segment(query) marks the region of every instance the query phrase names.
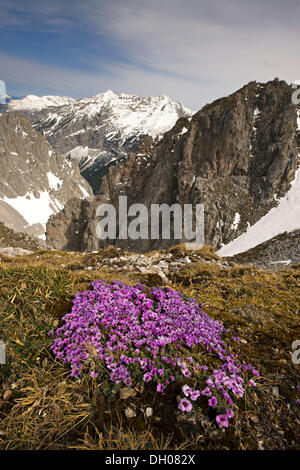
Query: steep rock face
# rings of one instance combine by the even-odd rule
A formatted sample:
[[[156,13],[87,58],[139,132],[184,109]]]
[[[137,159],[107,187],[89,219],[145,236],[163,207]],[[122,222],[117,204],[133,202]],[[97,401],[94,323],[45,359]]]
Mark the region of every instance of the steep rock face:
[[[178,171],[179,199],[185,202],[204,201],[206,213],[206,240],[216,246],[229,241],[245,231],[248,226],[253,224],[273,207],[277,204],[276,200],[285,194],[293,180],[298,163],[298,149],[295,137],[296,125],[296,108],[292,105],[290,88],[284,83],[276,80],[265,85],[253,82],[227,98],[218,101],[200,111],[192,121],[187,134],[182,155],[182,163]]]
[[[219,247],[237,237],[269,211],[288,190],[293,179],[299,162],[297,139],[297,110],[291,101],[291,88],[284,82],[276,79],[266,84],[252,82],[228,97],[220,99],[206,106],[191,118],[180,118],[175,126],[160,139],[145,138],[136,151],[129,154],[122,163],[111,167],[103,180],[100,194],[91,205],[89,214],[90,220],[84,229],[82,249],[96,249],[104,244],[97,239],[95,232],[95,208],[102,202],[110,202],[117,208],[119,195],[128,195],[128,205],[135,203],[143,203],[148,207],[155,203],[171,205],[176,202],[183,204],[205,203],[205,243]],[[116,245],[139,251],[173,245],[174,241],[145,240],[129,241],[116,241]],[[56,223],[56,217],[52,217],[46,229],[51,232]]]
[[[69,162],[52,150],[50,146],[42,135],[33,129],[27,118],[18,113],[10,114],[0,113],[0,221],[17,231],[26,231],[30,234],[41,236],[44,232],[47,219],[51,214],[59,212],[67,201],[74,197],[83,198],[92,196],[92,190],[80,173],[76,164]]]
[[[193,113],[180,103],[174,102],[166,96],[150,97],[142,98],[134,95],[122,94],[118,95],[109,90],[107,92],[96,95],[90,98],[84,98],[76,100],[63,97],[40,97],[30,96],[20,100],[11,101],[7,106],[8,110],[19,110],[27,115],[35,128],[42,133],[55,150],[78,163],[82,174],[92,186],[95,193],[100,190],[102,176],[106,174],[111,164],[136,147],[142,138],[147,135],[155,137],[169,130],[181,116],[191,115]]]
[[[90,223],[95,219],[94,208],[92,202],[86,199],[81,200],[77,198],[75,198],[68,201],[63,210],[57,214],[50,217],[47,223],[46,239],[49,247],[56,249],[61,249],[71,251],[86,251],[86,243],[85,245],[84,240],[89,234],[92,241],[96,238],[95,230],[90,235]],[[97,249],[97,242],[94,248]]]

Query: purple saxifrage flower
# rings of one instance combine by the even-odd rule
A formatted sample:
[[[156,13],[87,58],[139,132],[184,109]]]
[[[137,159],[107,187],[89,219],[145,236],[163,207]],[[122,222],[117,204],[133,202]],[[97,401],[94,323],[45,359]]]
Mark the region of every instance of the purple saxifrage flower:
[[[216,397],[212,396],[208,401],[208,405],[211,407],[216,407],[218,403],[218,401]]]
[[[228,419],[227,415],[223,414],[216,416],[216,422],[221,426],[225,428],[227,428],[229,423],[228,424]]]
[[[165,387],[164,385],[160,383],[160,384],[157,385],[157,391],[161,393],[164,391]]]
[[[202,393],[198,390],[191,390],[189,395],[192,401],[196,401],[199,397],[201,394]]]
[[[189,397],[191,389],[186,383],[182,388],[182,390],[185,396],[188,397]]]
[[[152,380],[152,377],[149,373],[145,373],[147,374],[144,374],[143,378],[144,382],[148,382]]]
[[[217,396],[232,406],[234,397],[242,397],[244,393],[244,381],[242,374],[246,371],[251,371],[255,377],[260,373],[250,365],[239,363],[236,355],[222,338],[225,328],[220,322],[212,318],[204,312],[196,299],[185,298],[182,293],[168,288],[153,288],[150,292],[139,283],[132,287],[120,281],[113,281],[109,284],[102,279],[91,283],[92,289],[76,293],[71,312],[63,317],[63,325],[54,332],[54,341],[51,347],[54,356],[65,364],[70,364],[72,378],[76,377],[94,368],[95,360],[100,362],[99,370],[89,372],[92,378],[105,375],[114,383],[129,386],[133,384],[154,381],[157,391],[163,392],[169,384],[182,374],[198,384],[199,376],[205,385],[203,391],[191,389],[187,384],[182,391],[189,400],[183,397],[178,408],[186,412],[193,408],[190,400],[196,401],[202,395],[210,399],[210,403],[214,403],[211,389],[215,390]],[[214,356],[221,362],[220,368],[211,371],[207,378],[208,366],[199,364],[192,355],[195,349],[205,351]],[[226,417],[222,425],[226,428],[227,415],[218,415]],[[189,349],[188,358],[183,352]],[[250,385],[255,386],[255,382],[250,380]],[[220,424],[223,419],[219,417]]]
[[[188,399],[184,398],[179,402],[178,408],[183,412],[190,412],[192,409],[192,404]]]
[[[231,408],[227,408],[229,409],[226,409],[226,414],[228,418],[233,418],[234,414],[233,410]]]

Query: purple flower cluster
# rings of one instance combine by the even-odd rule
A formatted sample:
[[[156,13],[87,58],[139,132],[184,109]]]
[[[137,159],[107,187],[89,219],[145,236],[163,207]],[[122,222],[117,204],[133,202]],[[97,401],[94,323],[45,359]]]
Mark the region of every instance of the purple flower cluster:
[[[89,374],[96,379],[101,368],[105,367],[112,381],[116,383],[131,386],[136,382],[155,382],[157,391],[163,394],[168,384],[180,376],[192,378],[198,380],[208,370],[207,366],[198,364],[191,356],[186,357],[186,352],[203,348],[210,353],[215,353],[222,362],[221,368],[214,370],[206,380],[206,387],[202,390],[191,389],[187,385],[184,391],[185,397],[179,404],[179,410],[190,412],[193,406],[191,401],[195,401],[202,395],[209,397],[209,405],[215,407],[218,402],[212,391],[217,392],[227,404],[233,405],[233,396],[242,397],[244,392],[242,372],[250,369],[254,375],[258,375],[251,365],[243,365],[236,362],[236,355],[229,354],[227,344],[220,338],[225,329],[220,322],[214,320],[202,311],[196,299],[186,298],[179,292],[169,289],[155,288],[147,295],[145,286],[138,284],[134,287],[115,280],[110,284],[100,280],[91,283],[93,289],[77,293],[73,304],[72,311],[63,318],[65,324],[56,330],[54,343],[51,347],[55,357],[71,365],[71,376],[78,376],[87,364],[94,369]],[[229,415],[219,415],[216,422],[227,428]]]

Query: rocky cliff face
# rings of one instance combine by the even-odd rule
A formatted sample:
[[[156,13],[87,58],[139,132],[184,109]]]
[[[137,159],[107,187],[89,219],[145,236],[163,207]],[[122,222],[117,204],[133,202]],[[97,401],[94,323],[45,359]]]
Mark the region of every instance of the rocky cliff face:
[[[206,106],[192,117],[179,119],[174,127],[158,141],[149,137],[143,140],[136,151],[129,154],[121,164],[110,167],[108,175],[104,177],[100,194],[88,208],[89,216],[85,226],[79,223],[83,205],[73,201],[64,212],[51,218],[47,226],[48,239],[52,244],[55,239],[56,247],[69,248],[69,240],[66,235],[62,246],[59,241],[61,234],[58,225],[63,219],[66,228],[76,221],[80,242],[75,249],[93,250],[101,246],[95,234],[96,219],[95,210],[100,202],[110,202],[117,207],[119,195],[128,195],[128,204],[142,203],[149,207],[152,203],[183,204],[205,203],[205,242],[218,247],[231,241],[256,222],[272,208],[278,204],[278,199],[286,194],[294,177],[299,161],[297,135],[297,110],[291,101],[291,89],[285,82],[275,80],[266,84],[252,82],[228,97],[220,99]],[[139,251],[163,247],[174,244],[174,240],[168,241],[117,241],[116,245]]]
[[[166,96],[150,97],[142,98],[134,95],[122,94],[118,95],[109,90],[90,98],[84,98],[76,100],[64,97],[44,97],[28,96],[21,100],[14,100],[7,104],[7,110],[18,110],[26,114],[36,129],[42,133],[50,144],[55,150],[78,163],[82,174],[92,186],[95,193],[100,190],[102,176],[106,174],[111,164],[126,155],[130,150],[134,149],[144,136],[149,135],[153,137],[162,134],[171,128],[179,117],[191,115],[193,113],[180,103],[174,102]]]
[[[40,236],[44,234],[46,223],[49,216],[60,211],[68,200],[75,197],[80,198],[89,198],[92,194],[92,190],[80,173],[76,164],[67,161],[53,150],[42,135],[33,129],[27,118],[18,113],[10,114],[0,113],[0,221],[17,231]]]

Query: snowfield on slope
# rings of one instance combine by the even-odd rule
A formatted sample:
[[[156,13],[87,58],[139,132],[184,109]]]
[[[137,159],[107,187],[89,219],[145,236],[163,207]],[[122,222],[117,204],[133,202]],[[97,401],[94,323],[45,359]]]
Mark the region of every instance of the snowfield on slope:
[[[23,196],[19,196],[15,198],[9,198],[5,196],[3,199],[3,201],[10,205],[21,214],[24,218],[30,225],[32,224],[41,223],[45,229],[46,227],[46,223],[48,219],[52,214],[56,213],[63,208],[62,204],[54,197],[50,195],[47,191],[40,191],[37,199],[33,194],[29,193]]]
[[[223,246],[217,253],[222,257],[235,255],[247,251],[264,242],[269,240],[278,235],[285,232],[292,232],[293,230],[300,229],[300,167],[296,172],[295,177],[288,192],[279,202],[278,206],[273,208],[255,224],[249,228],[246,232],[228,244]]]

